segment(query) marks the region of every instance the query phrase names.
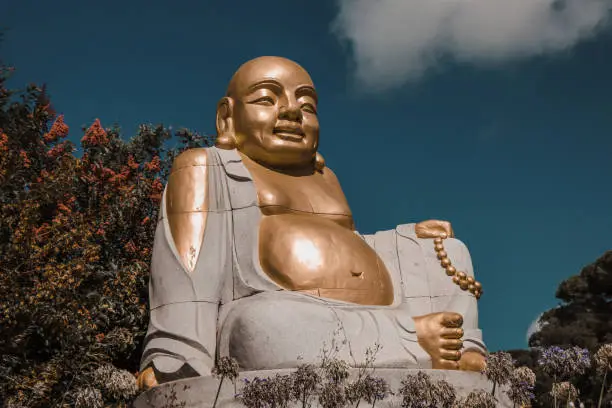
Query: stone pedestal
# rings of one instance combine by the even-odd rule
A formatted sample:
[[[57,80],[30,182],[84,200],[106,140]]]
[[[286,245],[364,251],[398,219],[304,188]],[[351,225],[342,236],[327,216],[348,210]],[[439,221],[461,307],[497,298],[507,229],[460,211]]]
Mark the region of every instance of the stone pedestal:
[[[134,403],[133,408],[212,408],[219,383],[218,379],[211,377],[196,377],[163,384],[140,395]],[[444,379],[454,386],[459,397],[467,395],[470,391],[480,389],[491,391],[492,385],[482,374],[470,372],[435,370],[424,370],[434,379]],[[223,384],[217,404],[217,408],[234,408],[245,407],[233,396],[241,391],[245,379],[273,377],[277,374],[289,374],[292,370],[273,370],[241,372],[235,385],[226,379]],[[376,369],[374,375],[385,379],[393,391],[397,392],[401,386],[401,380],[408,374],[415,374],[420,370],[396,369]],[[401,396],[395,395],[384,400],[376,402],[376,407],[401,407]],[[503,387],[497,389],[496,396],[498,400],[497,407],[508,408],[514,407],[505,394]],[[312,408],[320,407],[315,397],[310,400]],[[357,370],[350,369],[351,379],[356,376]],[[366,407],[369,405],[362,400],[360,406]]]

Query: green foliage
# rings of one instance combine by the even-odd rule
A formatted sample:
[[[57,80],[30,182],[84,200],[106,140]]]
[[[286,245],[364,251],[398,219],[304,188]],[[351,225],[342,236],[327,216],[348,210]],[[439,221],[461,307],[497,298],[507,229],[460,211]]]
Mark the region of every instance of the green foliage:
[[[580,273],[565,280],[558,287],[556,297],[562,301],[561,305],[544,313],[541,319],[544,324],[543,328],[531,337],[530,346],[565,345],[573,345],[583,347],[592,351],[602,344],[612,342],[612,287],[612,251],[608,251],[593,263],[584,267]]]
[[[509,351],[519,363],[533,369],[537,376],[535,391],[536,400],[532,406],[537,407],[551,406],[552,397],[550,393],[555,381],[552,375],[546,372],[545,367],[538,365],[538,360],[545,348],[552,346],[567,348],[574,346],[585,348],[593,355],[605,344],[612,343],[612,270],[612,251],[608,251],[593,263],[584,267],[579,274],[572,276],[560,283],[555,296],[562,302],[559,306],[544,313],[541,318],[542,328],[531,337],[529,343],[532,348],[528,350],[515,350]],[[579,391],[581,400],[588,406],[597,406],[602,386],[602,374],[595,369],[590,369],[585,374],[576,376],[573,382]],[[612,391],[608,386],[602,398],[603,407],[612,402]]]
[[[0,69],[0,260],[0,394],[8,405],[32,407],[87,406],[110,403],[125,404],[134,394],[134,378],[138,369],[142,342],[148,320],[147,308],[149,264],[163,186],[167,178],[171,162],[184,148],[209,145],[209,139],[185,130],[178,131],[179,147],[168,150],[164,145],[172,136],[172,132],[162,126],[141,125],[137,135],[128,142],[122,140],[118,129],[104,129],[97,119],[81,138],[82,158],[74,157],[74,144],[67,140],[68,128],[61,115],[57,116],[52,107],[45,88],[30,85],[24,90],[7,90],[4,85],[12,70],[3,65]]]

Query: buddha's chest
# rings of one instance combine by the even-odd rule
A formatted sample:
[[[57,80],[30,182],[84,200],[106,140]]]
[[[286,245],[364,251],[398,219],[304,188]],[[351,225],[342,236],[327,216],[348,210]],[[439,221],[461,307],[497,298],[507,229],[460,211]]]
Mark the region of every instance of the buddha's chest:
[[[329,219],[352,230],[353,224],[352,215],[343,193],[338,185],[330,182],[322,173],[316,173],[305,176],[292,176],[275,172],[265,169],[248,166],[253,178],[257,193],[258,204],[261,209],[263,215],[273,215],[293,213],[302,214],[311,214]]]
[[[263,215],[259,227],[259,261],[264,272],[276,283],[287,290],[302,291],[319,296],[365,305],[390,305],[393,300],[393,289],[388,271],[374,250],[355,232],[351,213],[343,193],[333,174],[324,172],[300,177],[277,173],[251,163],[248,167],[256,188],[259,206]]]
[[[259,177],[256,183],[260,207],[282,207],[301,212],[308,212],[318,214],[338,214],[349,215],[350,211],[344,200],[339,197],[336,191],[320,176],[316,175],[304,177],[289,177],[285,176],[275,177]]]

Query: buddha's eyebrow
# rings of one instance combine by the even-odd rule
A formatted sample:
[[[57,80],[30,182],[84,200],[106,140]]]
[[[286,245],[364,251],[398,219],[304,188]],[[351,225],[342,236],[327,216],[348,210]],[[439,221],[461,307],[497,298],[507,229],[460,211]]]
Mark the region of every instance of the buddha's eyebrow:
[[[312,97],[315,101],[316,102],[318,102],[318,97],[314,87],[313,87],[309,85],[302,85],[296,89],[295,93],[298,98],[301,96],[308,96]]]
[[[266,88],[272,88],[272,90],[276,92],[280,92],[283,88],[283,87],[278,81],[270,79],[266,79],[258,82],[250,86],[249,86],[248,90],[247,90],[249,94],[254,92],[259,89]]]

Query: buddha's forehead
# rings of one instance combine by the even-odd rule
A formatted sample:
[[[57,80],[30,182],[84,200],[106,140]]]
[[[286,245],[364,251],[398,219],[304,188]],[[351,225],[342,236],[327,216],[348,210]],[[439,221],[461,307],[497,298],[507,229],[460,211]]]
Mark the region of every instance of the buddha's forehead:
[[[228,88],[228,96],[239,97],[246,94],[251,86],[263,81],[270,80],[277,81],[284,87],[290,89],[305,85],[313,86],[313,82],[306,70],[296,63],[285,58],[279,57],[259,57],[244,64],[237,70],[232,79]]]

